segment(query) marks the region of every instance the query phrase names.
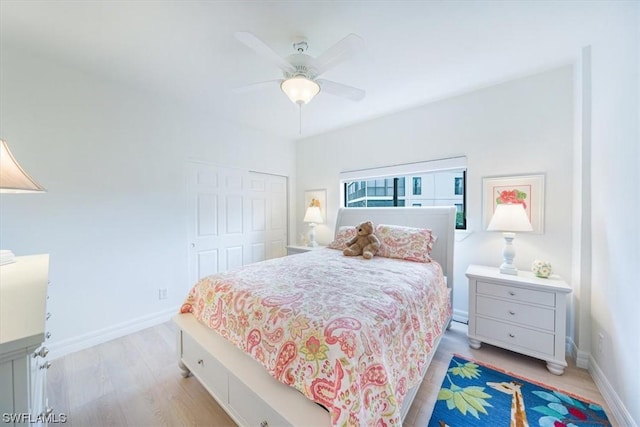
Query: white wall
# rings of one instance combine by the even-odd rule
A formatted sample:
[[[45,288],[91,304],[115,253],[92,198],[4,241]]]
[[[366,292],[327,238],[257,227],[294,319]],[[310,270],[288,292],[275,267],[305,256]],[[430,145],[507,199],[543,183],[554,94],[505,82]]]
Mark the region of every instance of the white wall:
[[[640,425],[640,335],[637,328],[640,318],[640,270],[639,233],[637,213],[640,206],[639,146],[640,58],[640,2],[628,2],[601,17],[600,36],[592,44],[592,92],[591,193],[592,207],[591,211],[592,251],[590,347],[594,374],[602,391],[610,396],[619,396],[629,413],[623,408],[617,408],[623,425]],[[599,334],[603,335],[602,346],[599,345]]]
[[[330,242],[340,201],[339,172],[466,155],[468,159],[467,188],[467,223],[471,236],[456,243],[454,303],[455,316],[466,319],[468,305],[467,284],[464,272],[470,263],[497,265],[501,263],[503,240],[500,233],[483,231],[481,209],[482,177],[488,176],[542,173],[546,174],[545,217],[545,234],[519,234],[515,242],[517,252],[515,262],[520,269],[528,269],[534,259],[549,259],[559,274],[571,280],[571,204],[566,202],[571,193],[573,116],[572,67],[566,66],[543,73],[427,105],[299,142],[297,146],[297,193],[299,201],[305,189],[328,188],[328,224],[318,225],[317,238],[322,243]],[[298,218],[302,218],[303,206],[296,206]],[[305,229],[303,223],[298,222],[298,234]]]
[[[42,56],[30,55],[24,50],[2,44],[1,59],[1,134],[22,166],[49,191],[44,195],[3,195],[0,201],[0,238],[2,247],[11,249],[18,255],[50,252],[50,330],[52,337],[49,348],[71,350],[165,318],[176,310],[188,291],[187,266],[187,210],[184,173],[186,159],[197,159],[221,165],[292,176],[295,171],[293,144],[218,121],[205,111],[190,110],[175,102],[59,65]],[[168,300],[158,300],[159,287],[169,288]]]

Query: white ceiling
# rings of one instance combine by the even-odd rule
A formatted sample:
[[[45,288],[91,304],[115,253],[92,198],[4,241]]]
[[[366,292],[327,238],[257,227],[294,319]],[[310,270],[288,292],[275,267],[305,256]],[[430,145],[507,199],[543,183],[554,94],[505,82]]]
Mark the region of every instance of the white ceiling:
[[[51,54],[75,66],[176,98],[196,103],[224,119],[291,139],[303,138],[569,62],[588,41],[582,15],[589,16],[600,2],[552,1],[423,1],[281,1],[13,1],[1,0],[0,5],[0,41]],[[366,47],[359,55],[324,74],[325,78],[364,89],[368,93],[363,101],[356,102],[322,93],[302,109],[302,136],[298,128],[298,109],[277,88],[242,94],[233,93],[232,89],[249,83],[280,78],[279,69],[237,41],[232,34],[237,31],[251,31],[283,56],[293,53],[292,42],[303,35],[309,42],[308,55],[317,56],[347,34],[356,33],[365,39]]]

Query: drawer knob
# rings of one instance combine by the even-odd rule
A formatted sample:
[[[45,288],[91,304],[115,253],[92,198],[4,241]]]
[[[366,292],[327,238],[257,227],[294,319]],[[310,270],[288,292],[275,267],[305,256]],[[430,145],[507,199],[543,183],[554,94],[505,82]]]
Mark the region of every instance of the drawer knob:
[[[51,367],[52,363],[49,361],[48,361],[39,367],[41,369],[49,369]]]
[[[202,367],[204,364],[204,363],[203,359],[199,359],[197,362],[197,364],[201,365]]]
[[[43,358],[47,356],[49,352],[48,348],[44,346],[43,346],[36,352],[34,352],[33,358],[38,357],[38,356]]]
[[[515,335],[513,333],[509,333],[509,337],[514,338],[515,338]]]
[[[509,314],[511,315],[515,315],[515,312],[513,310],[509,310]]]
[[[45,335],[46,339],[50,339],[51,335],[51,332],[47,332]]]
[[[511,291],[508,292],[510,296],[515,296],[515,292]]]
[[[267,421],[263,421],[260,423],[260,427],[268,427],[268,423]]]
[[[52,313],[48,312],[46,314],[46,320],[49,320],[51,318],[51,314]]]

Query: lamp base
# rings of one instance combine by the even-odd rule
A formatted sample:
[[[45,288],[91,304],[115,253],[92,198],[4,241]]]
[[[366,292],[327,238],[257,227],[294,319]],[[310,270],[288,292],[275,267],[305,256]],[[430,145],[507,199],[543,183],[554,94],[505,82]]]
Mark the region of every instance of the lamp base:
[[[503,261],[500,267],[500,274],[517,275],[518,271],[513,262],[515,255],[515,249],[513,245],[513,241],[515,237],[515,233],[511,232],[504,232],[503,237],[505,242],[503,250]]]
[[[312,222],[312,223],[309,224],[310,231],[309,232],[309,238],[308,247],[317,247],[318,245],[315,239],[316,235],[315,234],[315,230],[316,224]]]
[[[516,267],[512,264],[510,265],[506,264],[502,264],[500,267],[500,273],[503,274],[514,275],[518,275],[518,271]]]

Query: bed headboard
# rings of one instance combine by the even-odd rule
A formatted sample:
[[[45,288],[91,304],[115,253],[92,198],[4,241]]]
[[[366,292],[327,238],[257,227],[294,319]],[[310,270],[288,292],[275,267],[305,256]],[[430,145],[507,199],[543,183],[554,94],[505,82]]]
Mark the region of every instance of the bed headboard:
[[[338,212],[336,224],[336,233],[341,226],[354,226],[364,221],[371,220],[375,225],[380,224],[398,225],[412,227],[431,229],[437,240],[431,252],[431,258],[439,262],[447,279],[448,287],[452,288],[454,281],[453,272],[454,274],[453,263],[455,236],[455,225],[456,207],[393,207],[371,208],[341,208]]]

